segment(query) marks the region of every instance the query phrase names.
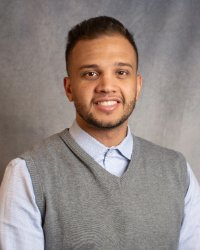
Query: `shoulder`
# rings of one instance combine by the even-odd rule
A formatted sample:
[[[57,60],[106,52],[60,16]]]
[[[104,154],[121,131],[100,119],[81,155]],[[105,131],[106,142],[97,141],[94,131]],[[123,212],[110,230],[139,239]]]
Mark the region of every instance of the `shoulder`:
[[[151,158],[155,159],[155,158],[160,161],[173,161],[173,162],[178,160],[184,162],[186,165],[186,160],[182,153],[175,150],[164,147],[156,144],[152,142],[142,138],[141,137],[133,136],[134,138],[134,143],[139,147],[141,152],[151,159]]]
[[[48,158],[49,157],[53,157],[54,153],[56,152],[58,153],[63,146],[64,143],[60,136],[61,133],[64,133],[65,129],[64,131],[52,135],[42,140],[42,141],[35,145],[30,149],[26,151],[20,155],[20,158],[24,159],[27,161],[30,157],[35,158],[33,157],[37,156],[37,158],[44,157]]]
[[[177,180],[185,184],[185,187],[187,190],[188,184],[187,161],[186,160],[182,153],[179,152],[156,144],[142,138],[138,137],[134,137],[134,143],[137,149],[139,155],[140,161],[145,161],[147,164],[147,166],[150,166],[152,171],[155,171],[155,173],[159,173],[158,172],[162,173],[166,176],[171,176],[173,178],[175,177]]]
[[[144,162],[150,172],[153,172],[155,176],[164,176],[163,182],[166,181],[172,185],[177,186],[171,183],[178,183],[180,191],[182,189],[184,196],[188,188],[188,176],[187,163],[185,157],[180,152],[161,146],[139,137],[134,137],[133,141],[138,152],[140,162]]]
[[[36,203],[43,217],[45,209],[45,198],[46,192],[45,185],[48,185],[50,179],[54,179],[58,168],[54,167],[59,164],[57,164],[58,155],[61,147],[60,144],[63,144],[62,140],[60,139],[59,134],[55,134],[43,140],[31,149],[23,153],[19,156],[25,163],[31,179],[35,196]]]
[[[1,191],[3,187],[7,187],[9,189],[13,189],[13,187],[18,185],[19,186],[22,182],[27,180],[29,176],[28,173],[25,161],[24,160],[19,158],[14,158],[16,159],[11,160],[6,167],[4,175],[2,182],[1,189],[0,189]]]

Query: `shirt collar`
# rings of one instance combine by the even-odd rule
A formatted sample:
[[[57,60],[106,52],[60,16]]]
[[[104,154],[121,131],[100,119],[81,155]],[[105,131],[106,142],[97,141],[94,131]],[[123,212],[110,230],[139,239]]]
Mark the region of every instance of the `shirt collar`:
[[[103,157],[106,152],[110,149],[115,149],[119,151],[123,156],[129,160],[131,159],[131,157],[133,149],[133,139],[129,126],[128,127],[127,135],[124,139],[119,145],[111,147],[107,147],[101,143],[82,129],[80,127],[75,120],[69,130],[69,132],[73,138],[79,145],[79,146],[83,148],[85,152],[89,154],[92,158],[97,159],[95,158]]]

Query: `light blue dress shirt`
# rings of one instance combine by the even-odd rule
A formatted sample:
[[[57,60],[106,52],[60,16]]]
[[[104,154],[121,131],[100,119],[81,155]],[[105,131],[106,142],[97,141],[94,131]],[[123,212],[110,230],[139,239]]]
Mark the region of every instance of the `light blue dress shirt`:
[[[83,148],[85,152],[89,154],[94,160],[110,173],[119,177],[125,172],[129,162],[131,159],[132,152],[133,148],[133,140],[129,126],[128,128],[127,135],[124,139],[119,145],[115,146],[109,148],[104,145],[91,136],[79,127],[77,123],[75,121],[69,131],[71,135],[79,145],[79,146]]]
[[[0,250],[44,250],[44,237],[41,222],[41,216],[36,203],[31,179],[24,160],[17,158],[10,162],[6,169],[3,181],[0,190]],[[125,172],[132,153],[132,148],[135,146],[129,128],[126,138],[116,147],[109,148],[103,145],[80,128],[75,121],[70,129],[70,133],[77,143],[103,167],[112,174],[120,177]],[[179,250],[200,250],[200,190],[199,185],[189,165],[188,166],[189,189],[185,198],[184,218],[180,234]],[[117,167],[113,162],[113,161],[117,163]]]

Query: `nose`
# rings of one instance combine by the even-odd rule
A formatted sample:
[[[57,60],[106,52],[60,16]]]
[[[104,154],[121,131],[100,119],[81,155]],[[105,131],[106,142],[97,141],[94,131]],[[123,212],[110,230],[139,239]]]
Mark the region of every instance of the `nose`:
[[[96,90],[97,93],[113,93],[117,91],[116,79],[110,74],[106,74],[108,75],[102,75],[101,78],[100,78],[95,90]]]

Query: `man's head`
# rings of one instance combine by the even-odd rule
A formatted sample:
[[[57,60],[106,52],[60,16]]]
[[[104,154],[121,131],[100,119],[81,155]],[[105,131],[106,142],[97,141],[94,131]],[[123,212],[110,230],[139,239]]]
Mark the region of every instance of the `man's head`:
[[[128,119],[132,112],[140,92],[141,84],[141,78],[137,73],[138,58],[137,49],[130,33],[125,29],[123,25],[116,20],[109,17],[96,17],[84,22],[76,26],[69,33],[69,40],[66,51],[67,66],[69,74],[64,80],[65,91],[69,101],[74,102],[76,110],[76,119],[79,125],[87,131],[94,129],[101,129],[105,130],[122,127],[126,128]]]
[[[70,55],[70,54],[73,49],[79,40],[89,40],[93,39],[98,38],[101,36],[117,35],[117,34],[122,36],[128,40],[132,46],[135,52],[136,56],[137,68],[138,66],[138,59],[139,61],[137,47],[135,42],[133,36],[123,24],[117,20],[111,17],[103,16],[101,16],[92,18],[89,19],[84,21],[79,24],[78,24],[71,29],[68,34],[68,39],[65,54],[66,64],[66,68],[69,75]]]

